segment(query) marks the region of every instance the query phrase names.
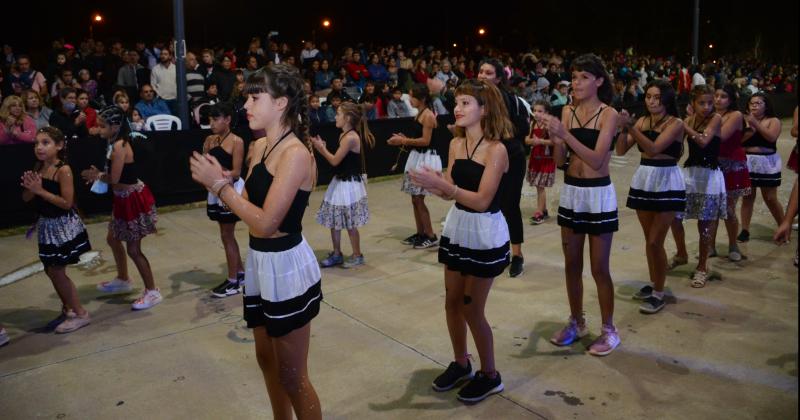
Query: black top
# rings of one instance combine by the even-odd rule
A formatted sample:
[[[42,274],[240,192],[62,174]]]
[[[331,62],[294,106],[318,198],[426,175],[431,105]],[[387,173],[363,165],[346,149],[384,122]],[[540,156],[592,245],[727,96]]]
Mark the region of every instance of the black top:
[[[38,213],[41,217],[47,217],[51,218],[58,217],[68,214],[70,210],[66,210],[55,205],[45,200],[40,196],[36,195],[35,200],[36,206]],[[60,185],[55,179],[42,178],[42,185],[43,189],[55,195],[61,196]],[[59,163],[56,167],[56,172],[65,164]]]
[[[575,109],[571,107],[572,117],[578,125],[578,127],[572,127],[569,131],[579,142],[588,148],[594,150],[596,146],[600,131],[596,128],[599,121],[599,117],[605,108],[605,106],[601,106],[597,113],[584,123],[581,123],[576,114]],[[616,137],[611,143],[609,150],[614,150]],[[594,120],[592,129],[585,127]]]
[[[222,146],[222,145],[227,138],[230,133],[230,130],[219,142],[216,146],[208,150],[208,154],[216,158],[224,169],[229,170],[233,170],[233,155],[228,153]]]
[[[361,154],[350,151],[348,152],[342,161],[338,165],[333,168],[333,172],[337,179],[344,181],[360,181],[362,178],[363,169],[361,159]],[[354,129],[340,135],[340,139],[350,132]]]
[[[139,180],[138,175],[138,168],[135,162],[131,162],[129,163],[125,163],[121,174],[118,183],[123,184],[137,184]]]
[[[422,113],[421,111],[415,118],[414,123],[411,128],[411,132],[408,137],[413,138],[422,138],[423,134],[423,126],[420,120]],[[434,138],[432,137],[430,142],[428,146],[413,147],[412,149],[417,151],[423,153],[427,151],[431,151],[437,154],[437,150],[434,146]]]
[[[674,141],[660,153],[665,154],[677,160],[681,157],[683,147],[682,142]],[[642,132],[642,134],[652,141],[655,142],[661,133],[654,130],[647,130]],[[637,144],[638,149],[640,152],[644,152],[641,146]]]
[[[456,159],[453,164],[450,174],[455,184],[460,188],[468,191],[477,192],[486,166],[476,162],[472,158],[477,148],[483,140],[483,136],[478,142],[471,154],[467,148],[467,159]],[[502,180],[486,212],[494,213],[500,210],[500,199],[502,195],[499,190],[503,184]],[[456,207],[462,210],[475,213],[479,212],[456,202]],[[465,149],[467,147],[465,138]]]
[[[718,159],[721,140],[719,136],[714,136],[710,142],[703,148],[702,148],[693,141],[689,140],[689,155],[683,166],[685,167],[702,167],[712,169],[716,169],[719,167],[718,163]]]
[[[771,149],[772,151],[776,151],[776,143],[767,141],[757,130],[754,130],[753,135],[749,139],[742,143],[742,147],[748,148],[751,147],[759,147]]]
[[[267,158],[274,148],[292,132],[288,131],[267,151],[263,154],[260,163],[255,166],[245,183],[245,188],[248,194],[248,198],[250,202],[262,208],[273,180],[274,176],[268,172],[264,163]],[[285,233],[300,233],[302,230],[302,220],[307,203],[311,192],[298,189],[294,197],[291,205],[283,220],[278,228],[279,231]]]
[[[72,115],[65,114],[62,109],[54,109],[49,118],[49,124],[61,130],[67,140],[74,138],[85,138],[89,136],[88,130],[86,126],[85,122],[77,126],[74,124],[76,111],[73,111]]]
[[[525,156],[524,141],[525,137],[529,134],[530,129],[527,108],[520,103],[520,99],[513,93],[501,89],[508,113],[509,119],[514,127],[514,133],[512,137],[508,139],[502,139],[508,153],[509,159],[523,157]]]

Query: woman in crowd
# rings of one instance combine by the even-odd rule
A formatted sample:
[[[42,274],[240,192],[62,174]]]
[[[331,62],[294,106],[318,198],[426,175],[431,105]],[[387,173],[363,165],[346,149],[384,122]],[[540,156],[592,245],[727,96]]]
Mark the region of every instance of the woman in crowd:
[[[415,65],[413,75],[413,79],[415,83],[419,83],[423,84],[427,82],[428,78],[427,67],[427,62],[423,59],[418,59]]]
[[[97,289],[106,293],[130,292],[133,287],[128,273],[127,256],[133,260],[146,287],[141,296],[133,302],[132,309],[139,310],[148,309],[162,302],[162,297],[155,283],[150,263],[142,251],[141,242],[145,236],[155,233],[157,217],[155,201],[149,188],[139,179],[139,170],[129,138],[128,128],[123,111],[113,104],[100,111],[98,117],[99,136],[108,141],[110,153],[103,172],[93,166],[81,172],[83,179],[88,183],[100,182],[111,186],[113,191],[112,218],[109,224],[107,241],[112,250],[116,265],[117,275],[113,280],[99,283]]]
[[[553,116],[544,116],[545,127],[554,143],[554,154],[557,166],[564,164],[566,152],[570,151],[569,164],[565,173],[565,184],[560,196],[557,222],[561,227],[562,245],[564,254],[567,292],[571,314],[567,325],[550,339],[557,346],[567,346],[588,334],[583,309],[583,287],[582,283],[584,244],[588,235],[590,251],[591,272],[596,284],[602,322],[601,334],[589,347],[589,353],[598,356],[610,354],[621,342],[613,321],[614,307],[614,290],[609,268],[609,262],[613,233],[618,230],[618,216],[615,190],[609,176],[609,163],[614,144],[613,139],[617,129],[617,113],[609,104],[613,97],[610,78],[601,59],[593,54],[586,54],[576,58],[571,64],[573,95],[576,105],[564,106],[561,120]]]
[[[77,109],[77,92],[74,88],[66,87],[60,90],[59,95],[61,106],[53,111],[50,117],[49,124],[61,130],[68,140],[75,138],[86,138],[89,134],[86,126],[87,116],[85,113]]]
[[[62,310],[60,316],[48,324],[48,328],[54,328],[56,333],[69,333],[90,324],[89,312],[81,305],[75,285],[66,273],[66,265],[78,263],[80,255],[90,250],[91,246],[84,224],[75,211],[74,200],[74,185],[71,168],[66,164],[66,143],[64,135],[56,127],[45,127],[36,133],[34,152],[38,161],[32,171],[26,171],[21,178],[21,184],[24,189],[22,197],[24,201],[35,201],[38,216],[36,227],[38,238],[39,257],[62,303]]]
[[[617,155],[624,155],[635,143],[642,154],[640,165],[633,176],[626,206],[635,210],[645,237],[645,248],[649,272],[650,283],[634,294],[633,298],[643,300],[640,311],[647,314],[657,313],[665,307],[664,290],[668,263],[664,243],[665,239],[676,213],[684,211],[686,204],[686,189],[683,176],[677,164],[682,154],[684,129],[682,121],[678,117],[675,91],[667,81],[655,80],[645,86],[645,97],[646,115],[634,122],[624,109],[619,116],[622,132],[616,144]]]
[[[510,233],[511,253],[510,276],[515,277],[523,273],[524,261],[521,248],[523,241],[523,229],[520,205],[522,191],[526,170],[525,153],[523,143],[530,130],[527,108],[522,104],[515,94],[507,89],[507,76],[502,63],[494,59],[490,59],[482,62],[479,68],[478,79],[488,81],[499,88],[504,98],[509,119],[514,126],[511,137],[503,139],[508,155],[510,168],[508,175],[504,181],[508,183],[501,191],[505,194],[501,199],[502,213],[506,219]]]
[[[39,93],[33,90],[26,90],[22,92],[21,97],[25,106],[25,111],[34,121],[36,125],[36,131],[49,126],[49,118],[53,111],[44,104]]]
[[[91,75],[88,69],[81,69],[79,72],[79,80],[80,88],[87,92],[90,100],[95,100],[97,96],[98,85],[96,81],[91,79]]]
[[[735,262],[741,261],[743,257],[738,247],[736,237],[739,230],[739,225],[736,212],[738,199],[751,193],[751,185],[745,152],[742,146],[743,126],[743,114],[737,110],[737,93],[735,87],[729,83],[715,90],[714,99],[715,111],[721,116],[719,163],[725,182],[726,195],[727,199],[726,205],[727,217],[725,221],[729,244],[728,260]],[[713,234],[710,256],[716,256],[715,242],[716,229]]]
[[[254,130],[266,130],[267,136],[256,141],[251,147],[253,157],[243,195],[237,194],[215,158],[195,153],[191,160],[192,176],[228,206],[250,228],[250,244],[245,271],[244,316],[248,326],[254,329],[256,357],[266,383],[274,418],[321,419],[321,409],[318,397],[309,379],[307,362],[310,340],[310,322],[318,313],[322,296],[319,266],[312,250],[302,235],[302,219],[316,176],[316,165],[308,143],[307,97],[302,91],[302,79],[297,69],[285,64],[275,64],[249,77],[245,91],[249,95],[246,104],[250,128]]]
[[[88,92],[81,89],[78,89],[76,93],[76,104],[77,108],[86,115],[86,120],[85,124],[89,135],[97,135],[99,131],[97,124],[97,111],[89,105],[90,98]]]
[[[536,210],[531,218],[531,224],[537,225],[543,223],[545,219],[549,218],[547,207],[546,188],[550,188],[554,185],[555,177],[555,162],[552,156],[552,143],[544,126],[543,116],[549,115],[549,103],[543,99],[533,103],[533,121],[530,132],[530,136],[526,137],[526,144],[532,147],[528,165],[527,177],[529,184],[537,189],[537,205]]]
[[[512,123],[508,120],[504,99],[499,89],[490,81],[470,80],[457,87],[455,112],[456,118],[455,138],[450,142],[448,168],[444,176],[436,170],[425,167],[411,171],[412,181],[420,187],[448,200],[455,200],[447,216],[438,255],[439,262],[445,264],[445,307],[447,324],[455,359],[433,382],[433,390],[448,391],[465,379],[472,379],[458,393],[458,399],[467,402],[477,402],[504,389],[501,377],[495,366],[492,328],[486,319],[485,307],[489,292],[495,277],[501,274],[509,263],[509,234],[506,222],[500,211],[501,181],[509,170],[508,156],[502,139],[510,137],[513,131]],[[471,332],[479,354],[481,369],[473,375],[467,347],[467,329]]]
[[[408,146],[412,148],[406,162],[401,190],[411,195],[416,227],[416,233],[404,239],[403,243],[419,249],[432,247],[438,245],[438,238],[433,231],[430,214],[424,200],[430,192],[411,182],[410,172],[425,167],[441,172],[442,163],[435,144],[432,143],[432,134],[437,125],[436,117],[431,109],[432,100],[429,89],[425,85],[416,84],[411,92],[411,105],[418,110],[413,131],[409,137],[402,133],[396,133],[387,140],[387,145],[404,147]]]
[[[209,121],[212,134],[207,137],[203,146],[204,153],[214,157],[233,180],[233,186],[237,193],[241,193],[244,187],[244,180],[240,178],[244,154],[244,143],[242,139],[231,131],[231,121],[233,114],[233,108],[227,103],[220,103],[211,106],[209,113]],[[207,216],[213,221],[218,223],[226,258],[227,270],[227,278],[219,285],[212,290],[212,296],[222,298],[240,293],[244,280],[244,270],[238,244],[235,235],[235,225],[240,219],[220,202],[219,198],[209,191],[207,202]]]
[[[363,105],[357,105],[346,101],[339,108],[335,117],[336,127],[342,130],[337,150],[334,155],[328,151],[324,140],[317,136],[313,140],[313,144],[318,153],[333,166],[334,177],[329,184],[316,218],[318,223],[330,229],[333,247],[333,251],[319,264],[323,267],[342,265],[345,269],[365,264],[364,257],[361,251],[359,227],[366,225],[369,220],[369,212],[367,199],[365,155],[367,149],[374,147],[375,140],[367,125],[367,116]],[[341,249],[341,229],[347,230],[353,252],[352,256],[345,261]]]
[[[777,198],[777,188],[781,182],[781,172],[782,166],[780,157],[777,151],[776,144],[781,131],[781,123],[774,113],[770,99],[762,92],[757,92],[750,97],[748,104],[749,112],[744,118],[746,126],[742,145],[745,149],[752,188],[751,192],[743,197],[742,208],[742,230],[738,237],[739,242],[747,242],[750,238],[749,230],[756,196],[756,188],[760,189],[764,201],[776,223],[780,224],[783,219],[783,210]]]
[[[689,146],[689,155],[684,164],[684,176],[686,184],[686,210],[684,219],[698,219],[699,249],[699,260],[691,281],[691,286],[697,288],[705,287],[709,274],[708,258],[713,245],[713,234],[719,219],[725,219],[727,215],[727,199],[723,174],[719,168],[718,158],[720,147],[720,130],[722,118],[714,110],[714,90],[707,85],[699,85],[692,88],[690,95],[693,114],[683,122]]]
[[[12,95],[5,98],[0,106],[0,145],[4,145],[26,143],[30,143],[34,142],[36,134],[36,123],[33,118],[26,114],[24,110],[24,101],[18,96]]]
[[[320,63],[320,70],[315,74],[314,83],[315,95],[319,97],[327,96],[331,90],[331,84],[336,75],[330,68],[330,61],[324,58]]]

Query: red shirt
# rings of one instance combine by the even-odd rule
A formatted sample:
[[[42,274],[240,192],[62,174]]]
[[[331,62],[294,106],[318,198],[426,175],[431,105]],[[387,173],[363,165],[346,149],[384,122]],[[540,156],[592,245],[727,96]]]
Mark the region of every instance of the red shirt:
[[[97,114],[96,110],[89,106],[88,106],[82,110],[86,115],[87,117],[85,123],[87,129],[90,128],[97,126]]]

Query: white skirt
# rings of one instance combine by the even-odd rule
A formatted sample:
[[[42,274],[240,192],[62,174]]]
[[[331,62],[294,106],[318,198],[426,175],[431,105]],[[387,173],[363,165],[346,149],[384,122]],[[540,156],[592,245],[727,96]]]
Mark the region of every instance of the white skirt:
[[[337,230],[358,228],[367,224],[369,220],[369,213],[366,186],[366,175],[362,175],[361,181],[344,181],[334,177],[329,184],[316,217],[318,223],[328,228]]]
[[[643,159],[632,179],[627,202],[627,207],[638,210],[661,212],[681,212],[685,210],[686,200],[685,181],[682,173],[673,160],[661,160]]]
[[[416,170],[427,167],[435,171],[442,171],[442,163],[441,158],[434,149],[428,149],[422,152],[415,149],[410,152],[406,162],[403,181],[401,191],[405,192],[411,195],[429,195],[429,192],[413,184],[410,179],[409,174],[409,170]]]
[[[500,211],[479,213],[466,210],[453,204],[447,215],[440,241],[438,255],[439,262],[445,264],[449,270],[459,271],[463,274],[477,277],[490,278],[501,274],[510,262],[510,238],[508,226],[505,219]]]
[[[719,168],[713,169],[702,167],[693,166],[683,168],[684,177],[686,184],[686,196],[687,200],[684,218],[689,219],[708,220],[723,219],[727,219],[727,196],[725,186],[724,176]]]
[[[223,223],[234,223],[240,220],[234,213],[230,211],[219,198],[213,193],[209,192],[207,198],[207,215],[211,220]],[[244,179],[240,177],[233,185],[236,192],[241,195],[244,188],[245,183]]]
[[[299,233],[276,239],[261,239],[251,237],[249,250],[245,266],[244,295],[244,318],[249,328],[265,326],[268,334],[273,337],[282,336],[309,323],[318,313],[322,298],[321,283],[321,274],[316,257],[304,237]]]
[[[559,203],[557,223],[560,226],[572,229],[576,233],[580,233],[597,235],[618,231],[618,213],[616,195],[614,186],[609,177],[585,179],[565,175],[565,184],[561,191]]]
[[[781,178],[782,162],[778,153],[768,154],[769,155],[755,154],[747,154],[747,163],[752,187],[778,187],[781,183]]]

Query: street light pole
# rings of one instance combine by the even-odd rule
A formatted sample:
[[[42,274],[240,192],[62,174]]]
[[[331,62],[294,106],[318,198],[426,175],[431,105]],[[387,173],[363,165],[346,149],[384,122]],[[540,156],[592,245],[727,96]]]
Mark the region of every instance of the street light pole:
[[[189,129],[188,105],[187,100],[186,75],[186,68],[185,64],[186,48],[185,33],[183,0],[173,0],[173,11],[175,44],[176,70],[177,98],[177,104],[178,116],[184,129]]]
[[[694,0],[693,28],[693,49],[692,64],[696,65],[699,64],[699,26],[700,4],[700,0]]]

